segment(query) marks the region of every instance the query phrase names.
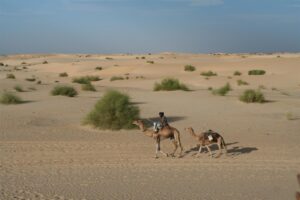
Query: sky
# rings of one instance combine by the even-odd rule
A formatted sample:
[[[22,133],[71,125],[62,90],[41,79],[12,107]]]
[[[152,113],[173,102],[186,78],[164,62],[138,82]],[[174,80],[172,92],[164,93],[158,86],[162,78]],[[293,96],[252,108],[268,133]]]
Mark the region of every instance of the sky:
[[[148,53],[171,52],[210,53],[219,52],[234,53],[257,52],[300,52],[300,0],[0,0],[0,54],[35,53]]]

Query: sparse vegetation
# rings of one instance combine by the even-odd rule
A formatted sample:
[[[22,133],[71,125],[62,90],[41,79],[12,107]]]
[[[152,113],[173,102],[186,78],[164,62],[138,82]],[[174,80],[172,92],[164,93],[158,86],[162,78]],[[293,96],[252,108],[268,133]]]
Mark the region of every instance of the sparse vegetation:
[[[14,89],[18,92],[24,92],[23,88],[19,85],[15,85],[17,86],[14,86]]]
[[[31,78],[27,78],[24,80],[31,82],[33,82],[37,79],[33,77]]]
[[[81,86],[82,90],[87,91],[96,91],[95,87],[90,83],[90,82],[86,84],[82,84],[82,88]]]
[[[267,72],[265,70],[261,70],[255,69],[256,70],[252,70],[248,71],[248,75],[263,75]]]
[[[65,72],[61,73],[60,72],[59,77],[68,77],[68,74]]]
[[[81,84],[86,84],[92,81],[97,81],[102,80],[98,77],[100,76],[84,76],[82,77],[77,77],[73,78],[73,82]]]
[[[146,57],[142,56],[141,59],[146,59]]]
[[[62,86],[55,86],[53,90],[51,92],[52,95],[55,96],[59,95],[64,96],[73,97],[77,96],[78,92],[72,87],[70,86],[64,86],[60,85]]]
[[[43,64],[48,64],[48,61],[44,61]]]
[[[8,79],[15,79],[15,75],[13,74],[7,74],[6,77]]]
[[[195,71],[196,69],[194,66],[190,65],[185,65],[184,70],[185,71]]]
[[[36,82],[38,83],[36,84],[42,84],[42,81],[40,80]]]
[[[239,86],[244,85],[249,85],[249,83],[240,79],[236,81],[238,82],[237,83]]]
[[[286,112],[286,118],[289,120],[296,120],[300,118],[296,116],[291,112],[288,112],[287,114]]]
[[[230,85],[228,82],[227,84],[222,87],[221,87],[217,89],[212,90],[212,93],[215,95],[225,96],[230,90],[232,90]]]
[[[202,72],[201,75],[204,76],[209,77],[213,76],[217,76],[217,73],[215,73],[212,71],[205,71],[207,72]]]
[[[152,64],[154,64],[154,61],[147,61],[147,63]]]
[[[96,104],[93,110],[89,113],[84,121],[85,124],[89,124],[97,128],[102,129],[109,129],[113,130],[126,129],[133,128],[132,121],[139,118],[139,108],[133,105],[132,104],[128,95],[121,93],[117,91],[108,91]]]
[[[235,76],[239,76],[243,74],[242,73],[238,71],[235,71],[233,75]]]
[[[244,92],[240,97],[239,99],[244,102],[249,103],[261,103],[265,102],[265,98],[262,92],[258,90],[249,89],[245,91]]]
[[[154,91],[162,91],[160,90],[167,91],[171,91],[178,90],[189,91],[188,87],[184,84],[180,83],[178,79],[170,78],[166,78],[162,80],[161,83],[155,83],[154,87]]]
[[[123,80],[125,79],[121,76],[114,76],[110,78],[110,82],[111,81]]]
[[[208,90],[211,91],[214,89],[212,87],[208,87]]]
[[[3,104],[19,104],[23,102],[21,98],[18,96],[12,93],[8,92],[5,92],[1,94],[0,99],[0,103]]]
[[[96,70],[100,70],[99,71],[103,69],[102,67],[98,66],[94,69]]]
[[[107,60],[113,60],[113,58],[109,57],[104,58]]]
[[[0,66],[4,66],[4,63],[0,62]]]

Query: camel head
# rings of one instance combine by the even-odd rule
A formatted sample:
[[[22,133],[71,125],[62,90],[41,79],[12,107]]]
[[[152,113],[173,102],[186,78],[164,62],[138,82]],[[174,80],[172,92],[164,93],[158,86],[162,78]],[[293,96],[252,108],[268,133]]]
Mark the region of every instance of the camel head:
[[[184,128],[184,130],[190,133],[194,132],[193,128],[191,127],[186,127],[188,128]]]
[[[137,119],[139,120],[135,120],[131,123],[134,125],[135,125],[139,126],[143,124],[142,120]]]

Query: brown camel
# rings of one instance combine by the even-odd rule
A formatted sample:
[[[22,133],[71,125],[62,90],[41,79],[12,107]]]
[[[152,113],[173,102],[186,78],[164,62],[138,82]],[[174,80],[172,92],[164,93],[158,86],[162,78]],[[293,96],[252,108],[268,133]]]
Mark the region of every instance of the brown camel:
[[[297,192],[296,195],[296,200],[300,200],[300,192]],[[300,174],[297,175],[298,183],[300,186]]]
[[[138,126],[142,132],[146,135],[155,139],[156,143],[156,154],[155,158],[158,158],[158,152],[162,153],[163,155],[168,156],[168,154],[164,153],[160,148],[160,141],[166,139],[170,139],[172,142],[174,146],[174,150],[170,155],[174,156],[176,151],[178,147],[179,146],[181,150],[180,153],[180,157],[182,154],[183,149],[180,138],[180,134],[178,130],[177,129],[170,126],[167,126],[163,128],[158,132],[157,133],[153,130],[147,129],[146,128],[142,120],[136,120],[132,122],[134,123],[133,124]]]
[[[209,146],[213,144],[217,144],[219,149],[219,153],[216,157],[216,158],[220,157],[220,156],[222,152],[222,146],[225,150],[225,151],[227,155],[227,148],[225,142],[223,138],[220,134],[213,132],[212,131],[211,137],[212,135],[212,140],[209,140],[208,135],[206,132],[196,135],[192,127],[188,127],[190,128],[185,128],[186,132],[187,131],[196,139],[199,144],[199,148],[198,155],[200,155],[203,145],[204,147],[205,145],[209,152],[211,157],[213,157],[212,154],[211,150]]]

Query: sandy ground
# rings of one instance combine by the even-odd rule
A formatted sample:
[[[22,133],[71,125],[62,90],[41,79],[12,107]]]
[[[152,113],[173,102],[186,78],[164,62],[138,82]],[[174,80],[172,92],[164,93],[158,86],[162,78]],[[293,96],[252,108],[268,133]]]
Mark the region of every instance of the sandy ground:
[[[17,94],[28,102],[17,105],[0,105],[0,200],[21,199],[208,199],[236,200],[255,199],[294,199],[295,191],[299,190],[295,175],[300,172],[300,54],[227,54],[207,55],[162,53],[149,55],[14,55],[0,57],[0,61],[8,66],[0,66],[0,91],[13,91],[14,85],[21,85],[26,91]],[[158,159],[154,159],[155,148],[154,141],[137,130],[107,131],[95,130],[90,127],[81,125],[82,120],[108,88],[114,88],[129,94],[134,102],[140,107],[142,118],[156,118],[158,111],[164,111],[169,118],[170,124],[180,130],[185,153],[182,158],[167,158],[162,156]],[[223,155],[219,158],[210,158],[205,150],[200,157],[194,157],[197,151],[195,141],[183,129],[191,125],[197,132],[211,129],[220,132],[224,137],[228,147],[228,156]],[[153,92],[153,84],[164,77],[176,77],[189,86],[193,91]],[[247,88],[255,89],[264,86],[262,90],[269,102],[262,104],[245,104],[238,100],[239,95]],[[80,85],[71,82],[73,77],[83,75],[99,75],[103,80],[94,83],[98,92],[81,91]],[[71,84],[79,90],[79,96],[74,98],[51,96],[50,91],[57,84]],[[228,81],[234,89],[226,97],[214,96],[206,88],[223,86]],[[248,76],[247,71],[251,69],[264,69],[268,74],[261,76]],[[218,72],[218,76],[206,80],[200,73],[207,70]],[[167,140],[162,142],[162,149],[168,152],[172,151],[172,143]],[[130,78],[126,80],[110,82],[110,76],[126,76]],[[183,67],[187,64],[193,64],[197,70],[193,72],[184,72]],[[33,76],[42,81],[41,85],[24,80]],[[248,82],[248,86],[238,86],[236,82],[239,78]],[[15,73],[16,79],[6,79],[6,73]],[[60,72],[67,72],[69,77],[58,77]],[[232,76],[235,70],[242,72],[242,76]],[[103,71],[95,71],[96,66],[103,66]],[[154,61],[154,65],[145,62],[149,60]],[[135,59],[142,56],[147,59]],[[49,64],[41,64],[46,60]],[[292,120],[286,116],[292,116]]]

